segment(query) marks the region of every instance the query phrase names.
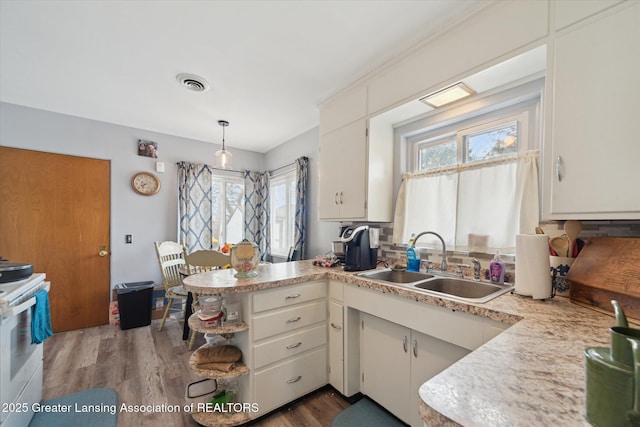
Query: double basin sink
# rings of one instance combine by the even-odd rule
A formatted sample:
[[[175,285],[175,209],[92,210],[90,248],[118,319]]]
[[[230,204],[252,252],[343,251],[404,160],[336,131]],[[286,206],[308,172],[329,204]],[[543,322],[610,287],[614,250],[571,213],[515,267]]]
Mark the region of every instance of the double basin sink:
[[[443,277],[425,273],[400,270],[385,269],[359,273],[356,275],[360,277],[401,285],[420,291],[425,291],[433,295],[442,296],[474,303],[484,303],[512,290],[513,286],[496,284],[450,277]]]

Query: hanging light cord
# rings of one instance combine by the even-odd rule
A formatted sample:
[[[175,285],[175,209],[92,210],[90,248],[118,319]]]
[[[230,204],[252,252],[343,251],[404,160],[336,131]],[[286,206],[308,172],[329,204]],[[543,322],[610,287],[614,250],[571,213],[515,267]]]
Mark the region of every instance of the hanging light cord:
[[[227,121],[223,120],[219,120],[218,123],[223,129],[222,148],[222,150],[225,150],[225,129],[229,124]]]

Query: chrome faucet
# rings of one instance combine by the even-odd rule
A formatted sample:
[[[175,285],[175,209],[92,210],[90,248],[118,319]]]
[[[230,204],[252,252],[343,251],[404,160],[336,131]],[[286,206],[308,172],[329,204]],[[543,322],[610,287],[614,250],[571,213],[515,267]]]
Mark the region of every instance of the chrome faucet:
[[[442,237],[438,234],[434,232],[430,231],[425,231],[427,232],[422,232],[417,235],[416,236],[413,241],[411,245],[412,248],[415,248],[416,243],[420,237],[427,234],[431,234],[435,236],[441,241],[442,247],[442,256],[441,269],[443,273],[447,273],[446,252],[446,248],[445,243]]]
[[[480,278],[481,266],[479,261],[477,258],[473,258],[472,260],[474,271],[474,279],[475,281],[479,281],[482,279]]]

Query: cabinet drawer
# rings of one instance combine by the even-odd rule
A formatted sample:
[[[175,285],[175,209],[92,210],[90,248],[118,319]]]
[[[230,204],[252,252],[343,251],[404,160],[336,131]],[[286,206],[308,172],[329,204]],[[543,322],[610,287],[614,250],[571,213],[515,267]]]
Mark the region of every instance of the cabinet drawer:
[[[261,414],[291,401],[320,387],[327,384],[326,353],[326,347],[323,347],[269,368],[255,374],[255,400],[259,405]]]
[[[254,369],[258,369],[267,365],[278,361],[304,352],[311,349],[325,344],[327,332],[325,323],[310,329],[300,331],[296,333],[263,343],[254,347]]]
[[[253,294],[253,312],[256,313],[276,308],[284,307],[320,298],[326,297],[326,281],[318,281],[295,286],[290,286]]]
[[[297,306],[263,315],[254,316],[252,323],[253,337],[255,341],[282,333],[290,331],[319,322],[326,321],[326,301],[323,300]]]

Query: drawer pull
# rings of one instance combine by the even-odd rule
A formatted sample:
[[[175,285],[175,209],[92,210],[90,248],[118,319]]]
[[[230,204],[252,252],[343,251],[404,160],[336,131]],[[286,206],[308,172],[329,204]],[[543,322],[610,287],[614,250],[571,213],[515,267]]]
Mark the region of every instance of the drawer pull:
[[[298,342],[298,343],[287,346],[286,345],[286,349],[293,349],[299,347],[302,343],[303,342]]]
[[[334,324],[336,323],[331,322],[331,327],[338,330],[341,330],[342,328],[341,326]]]
[[[300,375],[296,377],[297,378],[287,380],[286,382],[290,384],[295,383],[301,380],[302,376]]]
[[[285,297],[286,300],[299,298],[302,295],[298,294],[292,294],[294,295],[289,295]]]
[[[299,315],[298,317],[287,320],[286,323],[294,323],[302,319],[301,318]]]

